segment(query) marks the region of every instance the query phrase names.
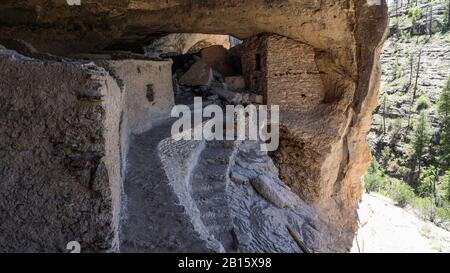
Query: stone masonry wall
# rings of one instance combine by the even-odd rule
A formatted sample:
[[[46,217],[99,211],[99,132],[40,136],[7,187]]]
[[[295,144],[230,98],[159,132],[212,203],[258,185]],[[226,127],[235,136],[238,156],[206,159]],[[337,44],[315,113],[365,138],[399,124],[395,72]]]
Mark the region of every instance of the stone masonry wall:
[[[242,45],[236,46],[242,48],[239,49],[241,56],[242,70],[245,80],[247,88],[254,93],[262,95],[266,98],[267,90],[267,67],[266,63],[267,59],[267,41],[264,37],[259,35],[246,39]]]
[[[301,113],[308,112],[315,109],[323,100],[325,95],[325,91],[320,74],[315,61],[315,57],[314,48],[308,45],[293,40],[288,38],[276,35],[267,36],[267,100],[268,104],[280,105],[280,111],[291,111]]]
[[[269,34],[263,34],[247,39],[242,46],[242,61],[243,71],[246,81],[246,85],[254,92],[264,95],[267,104],[279,105],[281,111],[304,113],[315,109],[325,99],[325,88],[319,71],[315,61],[315,55],[314,48],[310,46],[279,35]]]
[[[79,241],[82,252],[117,251],[119,209],[121,188],[119,127],[123,100],[121,91],[115,80],[104,70],[95,66],[91,63],[71,62],[60,62],[32,59],[0,47],[0,140],[0,235],[0,251],[5,252],[65,252],[68,241]]]

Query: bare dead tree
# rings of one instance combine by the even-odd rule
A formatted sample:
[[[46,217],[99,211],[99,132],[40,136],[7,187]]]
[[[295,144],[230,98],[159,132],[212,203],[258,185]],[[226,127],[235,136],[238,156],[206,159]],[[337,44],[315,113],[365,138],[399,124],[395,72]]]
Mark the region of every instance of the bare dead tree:
[[[448,0],[447,15],[448,16],[447,21],[447,27],[449,27],[450,29],[450,0]]]
[[[417,60],[416,74],[415,79],[415,83],[413,89],[413,95],[412,104],[413,104],[416,98],[418,87],[418,82],[420,73],[421,63],[421,57],[423,52],[423,48],[421,48],[418,55]]]
[[[398,15],[399,4],[399,0],[394,0],[395,2],[395,16],[398,20],[399,14]]]
[[[431,2],[430,6],[430,10],[429,23],[429,35],[431,36],[433,33],[432,29],[433,23],[432,25],[433,21],[433,5]]]
[[[409,109],[408,120],[408,128],[411,128],[411,117],[413,108],[417,94],[418,88],[418,83],[420,72],[421,61],[421,57],[423,50],[423,46],[419,51],[417,58],[416,70],[415,77],[415,82],[413,88],[413,92],[411,101]],[[412,72],[412,68],[411,66],[411,70]]]
[[[410,56],[409,60],[410,68],[409,83],[407,89],[408,92],[412,84],[413,75],[414,59],[413,53],[411,53]]]
[[[386,133],[386,123],[387,107],[387,96],[388,95],[384,94],[382,104],[383,113],[382,117],[383,125],[382,124],[383,128],[382,128],[383,130],[383,135],[387,134]]]

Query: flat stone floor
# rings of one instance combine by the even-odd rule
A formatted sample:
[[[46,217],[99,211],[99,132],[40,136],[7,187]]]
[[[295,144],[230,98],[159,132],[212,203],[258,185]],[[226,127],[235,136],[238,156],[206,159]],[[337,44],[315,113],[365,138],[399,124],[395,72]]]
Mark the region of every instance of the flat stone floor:
[[[158,145],[160,141],[170,136],[170,128],[175,119],[169,119],[156,127],[142,134],[132,138],[128,157],[128,167],[124,185],[124,190],[126,198],[126,206],[122,214],[125,218],[122,223],[120,237],[121,244],[120,251],[125,252],[209,252],[204,241],[199,238],[183,208],[179,203],[175,194],[170,187],[158,153]]]

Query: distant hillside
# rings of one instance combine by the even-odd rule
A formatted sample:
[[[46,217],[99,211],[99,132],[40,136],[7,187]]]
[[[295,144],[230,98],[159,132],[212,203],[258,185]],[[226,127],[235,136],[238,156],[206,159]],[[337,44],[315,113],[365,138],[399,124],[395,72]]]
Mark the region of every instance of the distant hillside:
[[[430,1],[390,1],[390,33],[381,57],[382,67],[382,76],[380,102],[373,116],[373,123],[369,138],[374,158],[368,172],[364,178],[367,191],[375,191],[391,197],[401,206],[412,205],[427,220],[437,223],[446,228],[450,228],[450,165],[443,159],[450,151],[442,149],[446,145],[450,148],[449,138],[444,145],[443,131],[445,127],[438,109],[438,105],[445,86],[450,86],[450,0]]]
[[[418,116],[417,104],[421,96],[426,97],[429,102],[428,112],[432,128],[433,137],[431,141],[437,144],[439,134],[438,129],[439,121],[437,115],[436,104],[450,74],[450,32],[443,29],[447,15],[446,8],[449,1],[432,1],[418,5],[422,14],[415,19],[407,12],[417,7],[409,8],[405,5],[399,9],[396,17],[395,7],[391,6],[390,14],[391,20],[391,34],[385,45],[382,55],[382,79],[380,99],[380,104],[374,113],[372,130],[369,137],[369,141],[376,157],[381,159],[384,147],[390,147],[392,154],[391,162],[386,170],[392,176],[408,180],[410,163],[412,132],[414,122]],[[431,36],[426,27],[429,22],[431,6],[433,6],[433,24]],[[425,158],[427,162],[432,162],[436,151],[429,149]],[[414,95],[416,80],[417,84],[416,94]]]

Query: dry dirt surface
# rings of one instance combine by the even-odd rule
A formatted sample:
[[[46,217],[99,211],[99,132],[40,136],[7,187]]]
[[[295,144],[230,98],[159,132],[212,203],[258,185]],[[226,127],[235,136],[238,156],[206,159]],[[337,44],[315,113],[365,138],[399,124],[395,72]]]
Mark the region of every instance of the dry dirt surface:
[[[356,253],[377,253],[381,252],[396,253],[404,253],[439,252],[450,253],[450,232],[438,227],[430,222],[425,222],[412,213],[395,205],[393,201],[380,195],[372,194],[364,194],[358,213],[360,220],[360,227],[352,247],[351,252]]]

